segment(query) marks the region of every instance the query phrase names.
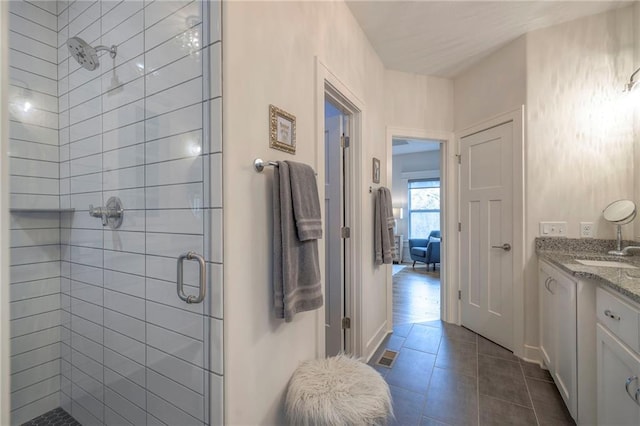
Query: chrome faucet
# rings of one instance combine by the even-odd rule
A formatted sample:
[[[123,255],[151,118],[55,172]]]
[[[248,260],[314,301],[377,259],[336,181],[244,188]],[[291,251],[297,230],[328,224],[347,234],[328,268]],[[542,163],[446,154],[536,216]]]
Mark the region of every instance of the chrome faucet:
[[[626,246],[622,251],[623,254],[621,255],[626,256],[631,255],[629,252],[633,250],[640,250],[640,246]]]
[[[636,250],[640,250],[640,246],[628,246],[620,250],[619,248],[616,250],[609,251],[608,253],[613,255],[622,256],[631,256],[630,252]]]

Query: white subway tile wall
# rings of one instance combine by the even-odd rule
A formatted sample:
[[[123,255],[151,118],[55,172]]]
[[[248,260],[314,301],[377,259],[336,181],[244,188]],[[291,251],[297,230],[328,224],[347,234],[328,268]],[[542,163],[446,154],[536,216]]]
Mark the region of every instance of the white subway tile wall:
[[[19,424],[60,405],[61,372],[60,368],[62,315],[60,294],[61,272],[60,222],[58,213],[32,213],[21,212],[11,215],[11,228],[10,292],[11,298],[11,397],[12,423]],[[10,125],[10,179],[11,207],[16,208],[59,208],[59,165],[57,75],[57,13],[26,2],[12,1],[9,6],[10,56],[10,93],[9,97]]]
[[[122,424],[211,425],[223,423],[222,184],[220,3],[204,1],[80,0],[55,2],[12,0],[10,4],[10,114],[11,200],[13,209],[77,209],[73,212],[13,212],[11,223],[12,424],[20,424],[60,405],[83,424]],[[200,305],[188,305],[176,298],[176,258],[190,249],[206,256],[208,298]],[[84,70],[68,53],[65,41],[77,35],[92,45],[118,45],[116,58],[99,51],[100,67],[93,71]],[[122,199],[125,209],[122,227],[113,231],[88,214],[89,205],[100,206],[112,195]],[[185,262],[184,277],[186,292],[197,293],[198,271],[196,263]]]

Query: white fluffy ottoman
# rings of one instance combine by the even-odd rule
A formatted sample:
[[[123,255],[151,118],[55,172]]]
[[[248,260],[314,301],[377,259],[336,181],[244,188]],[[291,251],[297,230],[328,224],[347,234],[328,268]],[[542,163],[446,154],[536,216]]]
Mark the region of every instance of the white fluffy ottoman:
[[[331,358],[307,361],[301,364],[294,373],[289,384],[285,404],[286,413],[289,423],[296,426],[319,425],[343,426],[352,425],[386,425],[388,419],[392,415],[392,405],[389,387],[380,374],[371,367],[353,358],[343,355],[339,355]]]

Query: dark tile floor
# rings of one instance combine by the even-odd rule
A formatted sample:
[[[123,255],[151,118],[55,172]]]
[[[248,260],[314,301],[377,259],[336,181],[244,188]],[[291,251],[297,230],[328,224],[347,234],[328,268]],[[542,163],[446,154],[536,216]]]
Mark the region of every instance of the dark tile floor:
[[[399,324],[385,340],[369,363],[381,373],[389,385],[394,402],[395,425],[575,425],[548,372],[537,365],[520,360],[509,351],[465,328],[435,320],[425,322]],[[385,348],[400,352],[391,368],[375,365]],[[394,286],[401,286],[403,280],[412,280],[411,285],[415,285],[416,275],[409,273],[411,268],[406,268],[402,272],[394,275]]]
[[[400,325],[385,341],[369,363],[381,373],[389,385],[394,402],[395,425],[570,425],[574,424],[548,372],[537,365],[520,360],[507,350],[465,328],[437,321]],[[384,348],[400,351],[391,368],[375,365]]]
[[[81,424],[74,419],[71,415],[61,408],[56,408],[28,422],[23,424],[22,426],[81,426]]]

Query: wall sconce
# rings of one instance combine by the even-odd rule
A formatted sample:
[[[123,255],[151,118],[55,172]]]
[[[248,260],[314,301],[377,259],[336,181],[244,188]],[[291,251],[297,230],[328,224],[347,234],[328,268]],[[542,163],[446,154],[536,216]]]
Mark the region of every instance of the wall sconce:
[[[393,211],[393,215],[395,219],[403,219],[403,208],[401,207],[395,207],[391,210]]]
[[[626,85],[625,87],[625,91],[630,92],[634,89],[634,87],[640,82],[638,81],[633,79],[640,70],[640,68],[637,68],[631,75],[629,81]]]

